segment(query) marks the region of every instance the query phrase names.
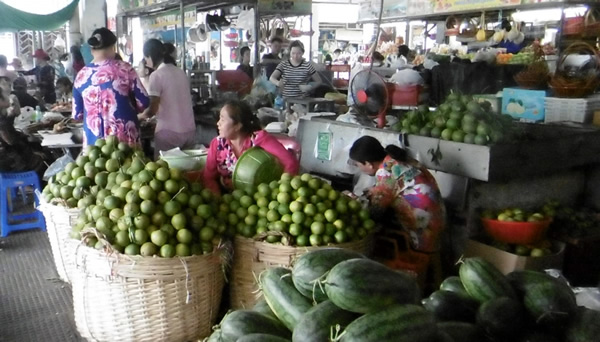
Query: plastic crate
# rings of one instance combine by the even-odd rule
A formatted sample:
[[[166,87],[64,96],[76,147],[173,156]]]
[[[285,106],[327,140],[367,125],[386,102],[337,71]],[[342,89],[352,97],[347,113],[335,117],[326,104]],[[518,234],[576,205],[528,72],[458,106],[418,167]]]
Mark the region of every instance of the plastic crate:
[[[548,123],[551,122],[567,121],[581,123],[591,123],[594,111],[599,110],[600,108],[600,96],[592,96],[594,97],[572,99],[566,98],[547,97],[545,101],[545,118],[544,122]]]

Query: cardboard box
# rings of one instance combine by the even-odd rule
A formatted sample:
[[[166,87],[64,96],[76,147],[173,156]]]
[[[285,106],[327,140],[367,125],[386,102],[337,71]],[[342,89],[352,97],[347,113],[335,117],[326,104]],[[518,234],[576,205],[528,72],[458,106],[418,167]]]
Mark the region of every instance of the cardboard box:
[[[530,90],[515,88],[503,88],[502,109],[502,114],[508,114],[517,119],[524,121],[535,122],[544,121],[545,115],[545,104],[546,92],[539,90]]]
[[[564,256],[565,243],[557,241],[552,241],[552,250],[555,254],[539,257],[534,257],[520,256],[494,247],[482,242],[484,238],[479,237],[467,241],[464,253],[464,257],[481,257],[494,265],[504,274],[510,273],[515,270],[532,270],[541,271],[545,269],[562,269]]]

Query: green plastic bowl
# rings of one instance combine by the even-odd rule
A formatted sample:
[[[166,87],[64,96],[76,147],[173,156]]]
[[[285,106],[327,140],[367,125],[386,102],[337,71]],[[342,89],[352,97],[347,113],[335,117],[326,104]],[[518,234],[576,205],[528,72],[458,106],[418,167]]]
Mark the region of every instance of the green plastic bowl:
[[[252,193],[256,188],[256,186],[262,183],[268,183],[274,180],[279,180],[283,172],[283,167],[276,157],[259,147],[252,147],[243,153],[238,160],[234,169],[232,181],[235,189],[240,189]]]

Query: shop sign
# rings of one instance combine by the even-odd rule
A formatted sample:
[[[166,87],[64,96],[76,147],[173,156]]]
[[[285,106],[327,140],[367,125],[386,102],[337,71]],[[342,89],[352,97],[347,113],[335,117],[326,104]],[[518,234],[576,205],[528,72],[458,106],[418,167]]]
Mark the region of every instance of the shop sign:
[[[383,11],[382,18],[399,18],[403,17],[407,15],[407,9],[409,0],[384,0],[383,5]],[[370,20],[374,20],[378,19],[379,12],[381,4],[379,0],[372,0],[368,1],[365,1],[360,4],[359,15],[359,20],[362,21]]]
[[[407,9],[407,15],[411,16],[420,15],[430,14],[433,13],[433,2],[430,0],[408,0]]]
[[[434,12],[437,13],[452,12],[469,11],[490,8],[517,6],[521,4],[521,0],[435,0],[434,7]]]
[[[259,13],[273,13],[289,15],[306,15],[312,13],[312,0],[258,0],[258,7]]]
[[[141,18],[141,26],[143,30],[147,31],[151,31],[162,30],[166,28],[167,30],[181,25],[181,11],[178,9],[174,9],[157,15],[143,18]],[[196,20],[196,12],[195,7],[191,7],[184,10],[185,22],[186,27],[192,26]]]

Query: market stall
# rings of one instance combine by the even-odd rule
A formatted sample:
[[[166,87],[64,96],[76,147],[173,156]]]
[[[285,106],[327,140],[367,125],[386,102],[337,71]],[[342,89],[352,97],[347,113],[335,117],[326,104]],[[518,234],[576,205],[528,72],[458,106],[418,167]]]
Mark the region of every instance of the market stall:
[[[600,202],[600,122],[600,101],[595,93],[600,84],[600,60],[596,46],[577,44],[561,50],[556,69],[550,69],[539,44],[533,44],[518,57],[493,50],[490,60],[470,63],[443,62],[431,69],[429,84],[406,88],[387,79],[385,72],[366,63],[348,79],[347,95],[333,91],[322,98],[287,98],[287,106],[272,101],[254,102],[252,108],[231,102],[222,108],[221,135],[207,152],[182,151],[153,161],[137,146],[131,146],[112,135],[96,141],[49,179],[42,191],[40,211],[44,212],[56,267],[62,279],[72,284],[75,324],[83,338],[96,341],[262,341],[432,342],[437,341],[595,341],[600,315],[597,290],[599,270]],[[234,52],[242,44],[252,44],[258,61],[261,19],[270,23],[311,14],[310,2],[164,1],[146,1],[142,7],[125,1],[121,18],[151,16],[143,27],[155,35],[167,30],[181,50],[179,63],[202,95],[198,105],[210,115],[196,115],[196,123],[215,125],[212,110],[225,99],[241,99],[240,80],[223,68],[224,51]],[[383,21],[423,18],[435,20],[448,15],[532,7],[519,1],[485,0],[475,7],[452,1],[382,1]],[[206,54],[188,54],[188,43],[211,15],[233,22],[236,15],[224,10],[235,5],[254,5],[254,29],[218,31],[220,53],[217,67]],[[424,105],[418,91],[428,88],[432,106]],[[275,120],[272,126],[255,127],[256,118]],[[371,1],[362,4],[364,10],[377,4]],[[367,142],[361,151],[357,141]]]

